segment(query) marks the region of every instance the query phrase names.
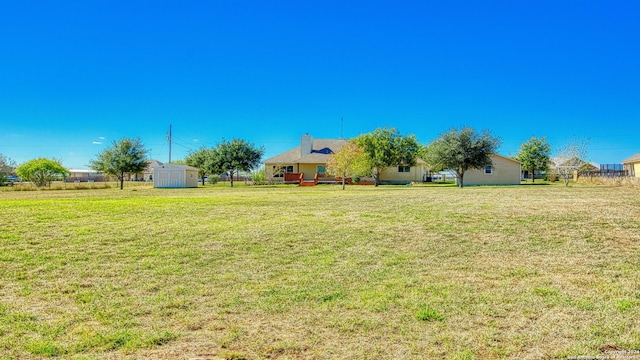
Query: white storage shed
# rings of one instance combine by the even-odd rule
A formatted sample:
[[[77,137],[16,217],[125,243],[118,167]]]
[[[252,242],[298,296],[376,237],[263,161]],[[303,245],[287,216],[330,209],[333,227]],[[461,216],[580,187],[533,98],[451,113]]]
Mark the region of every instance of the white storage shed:
[[[198,187],[198,169],[190,166],[177,164],[169,164],[160,165],[153,168],[153,184],[154,188],[177,188]]]

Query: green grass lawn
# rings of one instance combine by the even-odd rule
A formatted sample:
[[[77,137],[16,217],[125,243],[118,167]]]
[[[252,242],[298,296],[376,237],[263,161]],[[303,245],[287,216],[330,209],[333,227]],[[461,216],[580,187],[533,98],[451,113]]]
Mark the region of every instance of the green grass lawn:
[[[0,359],[16,359],[55,356],[72,359],[115,358],[254,359],[356,359],[441,358],[447,359],[560,358],[583,355],[604,355],[607,351],[640,349],[640,196],[637,188],[584,186],[445,187],[441,186],[379,187],[352,186],[341,192],[340,186],[295,187],[213,187],[165,190],[142,187],[54,191],[0,191]]]

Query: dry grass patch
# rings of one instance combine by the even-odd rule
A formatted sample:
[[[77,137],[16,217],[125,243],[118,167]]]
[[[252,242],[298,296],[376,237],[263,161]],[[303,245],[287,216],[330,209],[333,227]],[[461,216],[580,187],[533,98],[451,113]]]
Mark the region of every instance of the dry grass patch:
[[[452,359],[545,358],[601,354],[603,346],[640,349],[640,284],[636,278],[640,267],[640,199],[633,187],[545,186],[456,188],[438,187],[351,187],[345,192],[334,186],[300,187],[213,187],[177,190],[147,189],[1,193],[0,210],[3,214],[0,247],[0,356],[7,358],[35,358],[53,356],[69,358],[284,358],[448,358]]]
[[[579,178],[579,182],[583,184],[594,185],[615,186],[636,187],[640,187],[640,178],[636,177],[593,177],[583,176]]]

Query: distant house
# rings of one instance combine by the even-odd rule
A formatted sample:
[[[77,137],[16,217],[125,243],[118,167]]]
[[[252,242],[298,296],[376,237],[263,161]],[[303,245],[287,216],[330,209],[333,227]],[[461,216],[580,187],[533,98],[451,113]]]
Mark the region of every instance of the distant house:
[[[481,169],[474,169],[466,171],[463,178],[464,186],[485,185],[519,185],[521,181],[521,163],[516,160],[496,154],[491,154],[492,165],[488,165]]]
[[[550,169],[566,167],[573,169],[577,169],[581,171],[592,171],[600,169],[600,164],[585,161],[579,158],[575,157],[555,157],[550,159]]]
[[[555,157],[550,159],[549,167],[553,175],[550,179],[557,180],[558,178],[571,179],[576,182],[580,176],[587,174],[599,172],[600,168],[600,164],[586,161],[577,157]]]
[[[65,179],[66,182],[80,182],[101,181],[105,181],[105,176],[102,174],[94,170],[82,169],[69,169],[69,175]]]
[[[156,167],[163,165],[163,163],[156,160],[149,160],[143,174],[143,180],[146,181],[152,181],[153,177],[153,169]]]
[[[145,169],[142,173],[130,174],[129,173],[127,179],[131,181],[152,181],[153,175],[153,168],[154,168],[164,164],[163,163],[159,161],[151,159],[153,160],[147,160],[147,165]]]
[[[326,164],[331,155],[337,152],[348,142],[344,139],[314,139],[308,135],[303,135],[299,146],[264,161],[270,180],[281,180],[287,183],[298,183],[302,185],[313,185],[324,182],[335,182],[337,178],[328,176],[326,172]],[[414,167],[402,166],[396,166],[385,169],[381,172],[380,181],[384,184],[404,184],[423,181],[426,173],[423,160],[418,159],[418,163]],[[368,182],[373,179],[361,179]]]
[[[162,164],[153,168],[152,179],[154,188],[179,188],[198,187],[198,169],[190,166],[177,164]]]
[[[634,177],[640,177],[640,153],[638,153],[622,161],[625,170],[627,170],[629,176]]]
[[[345,145],[347,141],[343,139],[314,139],[308,135],[301,136],[301,145],[264,161],[264,163],[271,180],[276,180],[280,179],[286,182],[299,182],[300,177],[308,182],[313,182],[317,173],[319,177],[326,177],[326,164],[330,156],[341,149]]]

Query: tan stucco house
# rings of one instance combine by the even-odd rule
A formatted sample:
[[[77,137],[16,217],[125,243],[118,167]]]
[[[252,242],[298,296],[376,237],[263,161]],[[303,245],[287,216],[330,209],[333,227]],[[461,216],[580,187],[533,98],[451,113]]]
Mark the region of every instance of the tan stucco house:
[[[638,153],[622,161],[624,168],[628,172],[628,176],[635,177],[640,177],[640,153]]]
[[[519,185],[521,181],[521,163],[516,160],[496,154],[490,155],[492,161],[492,165],[488,165],[481,169],[475,169],[469,170],[464,173],[464,186],[485,185]]]
[[[159,165],[153,168],[153,172],[152,179],[154,188],[179,188],[198,187],[198,169],[190,166],[177,164],[172,164],[167,164]]]
[[[335,182],[336,178],[326,175],[326,165],[330,156],[341,149],[348,141],[344,139],[314,139],[308,135],[303,135],[301,139],[301,145],[264,161],[266,171],[270,180],[281,180],[287,183],[298,183],[302,185],[309,185],[326,182]],[[426,173],[424,161],[418,159],[418,163],[414,167],[401,166],[391,167],[382,171],[380,178],[382,184],[404,184],[423,181]],[[373,179],[363,179],[361,181],[372,181]]]

